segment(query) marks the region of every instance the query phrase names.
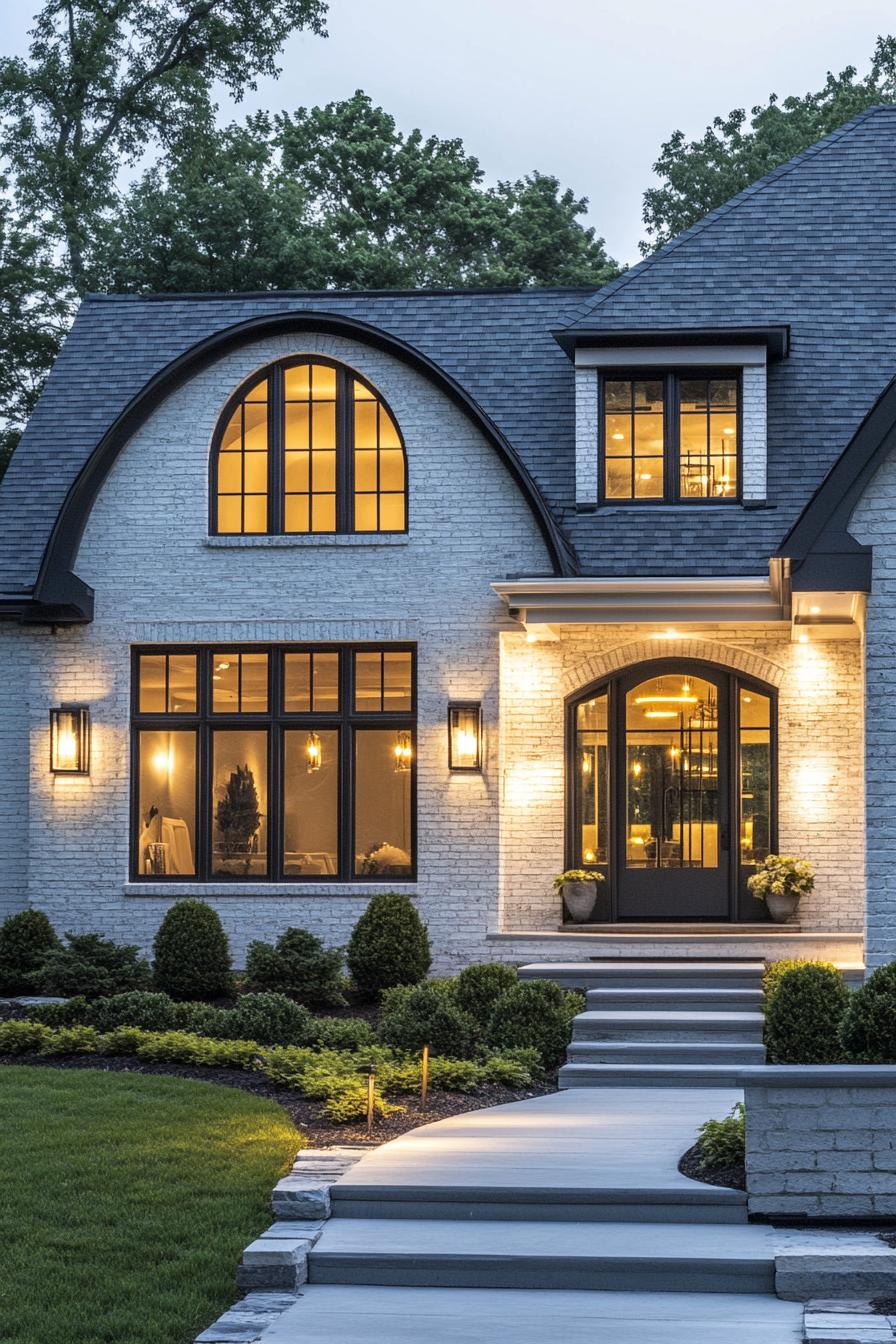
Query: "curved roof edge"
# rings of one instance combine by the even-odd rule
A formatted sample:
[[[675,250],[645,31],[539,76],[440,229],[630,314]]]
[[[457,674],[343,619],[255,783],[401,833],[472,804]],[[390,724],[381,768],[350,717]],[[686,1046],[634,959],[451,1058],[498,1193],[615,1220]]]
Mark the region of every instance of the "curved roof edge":
[[[894,377],[882,392],[829,472],[821,483],[780,545],[776,555],[790,559],[792,584],[795,590],[871,591],[871,547],[858,542],[849,531],[850,519],[868,483],[896,444],[896,381]]]
[[[537,484],[508,439],[464,388],[435,362],[407,342],[359,319],[313,310],[289,310],[253,318],[224,328],[194,345],[155,374],[134,397],[99,440],[69,490],[56,518],[32,593],[23,610],[8,608],[9,615],[27,622],[84,623],[93,619],[93,592],[75,573],[75,562],[89,516],[101,488],[121,450],[161,401],[191,376],[229,350],[244,343],[290,329],[310,330],[345,336],[387,352],[424,375],[451,399],[492,445],[518,485],[536,521],[546,544],[555,575],[572,575],[579,571],[574,549],[557,524]]]

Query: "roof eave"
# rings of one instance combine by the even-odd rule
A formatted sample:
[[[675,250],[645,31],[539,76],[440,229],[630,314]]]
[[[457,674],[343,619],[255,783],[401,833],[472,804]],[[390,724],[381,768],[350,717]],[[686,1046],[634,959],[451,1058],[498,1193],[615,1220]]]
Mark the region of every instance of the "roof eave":
[[[767,326],[737,327],[661,328],[615,329],[611,327],[570,327],[556,330],[551,334],[571,360],[577,349],[607,346],[627,346],[633,349],[661,346],[691,347],[705,345],[726,344],[764,346],[770,358],[779,359],[788,357],[790,346],[790,324],[772,324]]]

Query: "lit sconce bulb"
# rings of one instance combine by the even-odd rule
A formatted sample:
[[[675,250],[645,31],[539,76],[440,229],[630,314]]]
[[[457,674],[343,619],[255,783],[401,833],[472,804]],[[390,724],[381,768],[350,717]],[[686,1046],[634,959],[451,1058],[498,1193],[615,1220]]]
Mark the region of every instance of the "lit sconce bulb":
[[[592,770],[592,764],[590,754],[586,752],[583,752],[581,766],[583,775],[590,775]]]
[[[590,849],[585,849],[583,856],[583,861],[586,863],[594,863],[596,860],[596,855],[594,851]]]
[[[169,775],[173,772],[174,762],[173,747],[170,746],[166,749],[160,749],[153,754],[152,761],[153,768],[160,775]]]
[[[397,732],[393,751],[394,767],[396,772],[406,772],[410,770],[412,758],[412,747],[410,734],[406,732]]]
[[[670,756],[673,760],[677,759],[679,753],[679,749],[674,746],[670,748]]]
[[[73,732],[65,730],[61,730],[58,735],[57,742],[57,757],[59,767],[64,770],[69,770],[73,768],[77,760],[78,748],[77,740]]]
[[[643,767],[641,761],[635,761],[632,767],[632,773],[636,778],[641,776]]]
[[[308,773],[315,772],[321,768],[322,760],[322,751],[320,738],[316,732],[309,732],[306,741],[306,768]]]

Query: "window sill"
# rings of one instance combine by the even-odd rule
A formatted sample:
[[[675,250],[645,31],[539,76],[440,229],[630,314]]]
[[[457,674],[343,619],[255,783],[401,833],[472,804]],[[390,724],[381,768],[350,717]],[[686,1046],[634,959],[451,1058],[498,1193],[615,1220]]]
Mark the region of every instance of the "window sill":
[[[191,897],[203,899],[225,897],[263,897],[272,898],[331,897],[366,898],[391,891],[398,885],[413,896],[418,882],[414,879],[391,878],[383,882],[376,881],[328,883],[306,882],[173,882],[169,881],[155,882],[125,881],[121,890],[125,896],[176,899]]]
[[[401,546],[409,544],[409,533],[366,533],[344,534],[319,533],[313,534],[279,535],[236,535],[208,536],[203,544],[214,549],[251,548],[271,549],[314,546],[315,548],[369,546]]]

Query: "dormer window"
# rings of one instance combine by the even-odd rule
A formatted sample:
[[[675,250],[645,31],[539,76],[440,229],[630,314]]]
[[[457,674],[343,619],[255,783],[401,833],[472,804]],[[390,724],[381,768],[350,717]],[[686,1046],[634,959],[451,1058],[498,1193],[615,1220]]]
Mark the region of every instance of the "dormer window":
[[[731,370],[684,370],[676,372],[647,371],[643,374],[606,371],[601,378],[601,458],[602,494],[603,502],[729,502],[738,500],[740,487],[739,377]]]

